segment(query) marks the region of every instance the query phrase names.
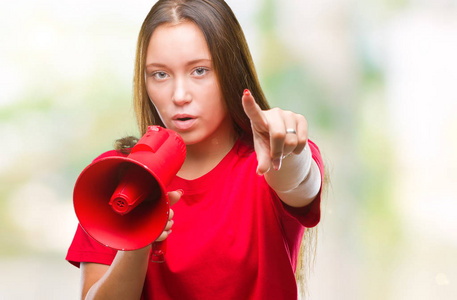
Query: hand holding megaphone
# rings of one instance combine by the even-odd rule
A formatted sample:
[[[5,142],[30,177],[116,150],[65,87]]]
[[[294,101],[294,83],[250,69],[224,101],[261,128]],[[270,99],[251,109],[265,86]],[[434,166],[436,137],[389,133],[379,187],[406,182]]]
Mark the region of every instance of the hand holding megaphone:
[[[172,208],[170,208],[169,213],[169,218],[167,224],[162,233],[155,241],[156,242],[161,242],[165,240],[169,235],[171,233],[172,227],[174,222],[173,221],[174,212],[173,212]],[[170,207],[177,203],[183,194],[183,190],[178,190],[174,191],[168,192],[168,196],[170,204]]]
[[[183,164],[186,153],[184,141],[176,132],[157,126],[150,126],[145,134],[132,149],[131,153],[127,157],[121,156],[110,156],[95,161],[83,170],[75,185],[74,192],[74,208],[81,226],[92,238],[104,245],[117,250],[134,250],[142,248],[154,242],[162,233],[167,226],[170,216],[170,203],[166,188]],[[153,243],[152,259],[156,261],[163,261],[163,257],[166,247],[165,242]]]

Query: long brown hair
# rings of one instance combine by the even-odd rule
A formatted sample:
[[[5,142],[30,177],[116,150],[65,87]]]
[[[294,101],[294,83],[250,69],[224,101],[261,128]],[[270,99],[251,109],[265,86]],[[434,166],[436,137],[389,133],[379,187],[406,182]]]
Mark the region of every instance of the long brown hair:
[[[262,109],[268,109],[269,107],[259,83],[250,52],[241,27],[231,9],[223,0],[159,0],[152,8],[144,21],[140,31],[137,46],[134,82],[134,107],[140,132],[143,136],[149,125],[154,124],[164,126],[154,106],[148,97],[145,84],[145,65],[146,53],[150,38],[155,29],[162,24],[177,24],[187,21],[193,22],[199,27],[206,39],[213,62],[214,69],[220,84],[222,94],[229,112],[235,131],[239,136],[247,141],[252,141],[252,133],[249,119],[244,112],[241,101],[241,97],[244,89],[249,89]]]

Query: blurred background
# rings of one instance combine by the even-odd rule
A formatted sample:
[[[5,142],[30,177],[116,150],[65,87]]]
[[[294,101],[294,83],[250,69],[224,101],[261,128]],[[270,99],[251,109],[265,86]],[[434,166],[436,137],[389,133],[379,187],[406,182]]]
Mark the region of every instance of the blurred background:
[[[302,0],[227,0],[244,28],[266,95],[272,105],[302,113],[308,118],[311,139],[320,146],[330,179],[322,208],[315,265],[310,274],[308,288],[308,299],[457,299],[457,0],[324,0],[320,1]],[[125,135],[138,135],[131,106],[133,70],[136,38],[143,19],[155,1],[85,1],[17,0],[3,3],[0,12],[0,137],[2,153],[0,162],[0,299],[79,299],[79,270],[63,260],[77,225],[72,202],[72,192],[77,176],[98,154],[113,147],[114,140]]]

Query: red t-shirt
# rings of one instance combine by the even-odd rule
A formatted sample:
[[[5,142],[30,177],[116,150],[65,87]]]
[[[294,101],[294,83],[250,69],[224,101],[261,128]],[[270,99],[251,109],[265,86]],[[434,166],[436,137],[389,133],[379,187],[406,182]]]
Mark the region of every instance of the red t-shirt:
[[[320,221],[320,195],[308,206],[301,208],[292,208],[282,203],[275,193],[268,185],[263,176],[256,175],[257,159],[252,149],[238,141],[233,148],[213,170],[198,179],[188,181],[176,176],[167,189],[171,191],[178,189],[184,190],[184,196],[173,206],[174,214],[173,232],[167,239],[168,245],[164,263],[149,263],[142,299],[297,299],[297,289],[294,274],[300,245],[305,227],[314,227]],[[101,245],[89,237],[79,226],[69,250],[66,259],[78,267],[80,262],[92,262],[110,265],[117,251]],[[322,178],[324,173],[322,160],[318,148],[310,141],[312,156],[319,167]],[[109,151],[99,158],[111,155],[122,155],[114,151]]]

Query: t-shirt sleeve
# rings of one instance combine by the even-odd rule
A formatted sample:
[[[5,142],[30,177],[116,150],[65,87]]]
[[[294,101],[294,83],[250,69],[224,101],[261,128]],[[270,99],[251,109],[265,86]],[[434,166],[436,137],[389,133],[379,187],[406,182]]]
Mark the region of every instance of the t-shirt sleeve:
[[[117,250],[112,249],[101,244],[96,241],[92,238],[84,231],[80,225],[78,225],[74,238],[71,244],[67,253],[66,260],[75,266],[79,267],[81,262],[90,262],[103,264],[110,265],[112,262],[117,252]]]
[[[297,208],[296,207],[292,207],[284,203],[283,202],[283,206],[286,212],[304,226],[310,228],[315,226],[319,223],[321,215],[320,205],[321,203],[321,196],[322,188],[324,180],[324,166],[320,151],[316,144],[308,140],[309,145],[312,155],[312,157],[316,163],[319,169],[321,176],[321,186],[318,194],[312,202],[306,206]]]

